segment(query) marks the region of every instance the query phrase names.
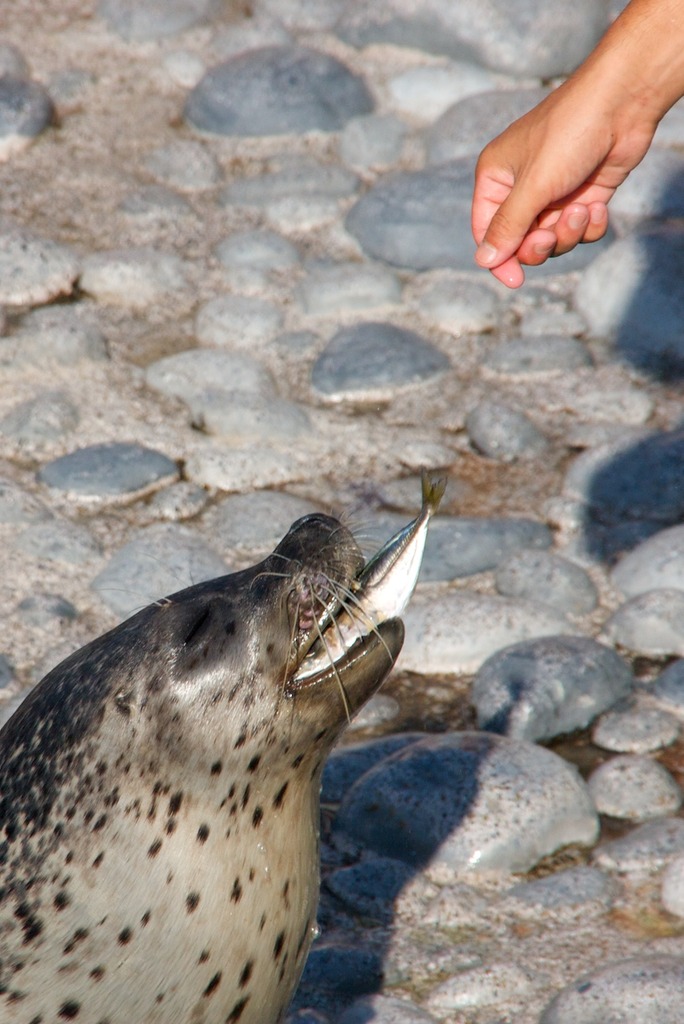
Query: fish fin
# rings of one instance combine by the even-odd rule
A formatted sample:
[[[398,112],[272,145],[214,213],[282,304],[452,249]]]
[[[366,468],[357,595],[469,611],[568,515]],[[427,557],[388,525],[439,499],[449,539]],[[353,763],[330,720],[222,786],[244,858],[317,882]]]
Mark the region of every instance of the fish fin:
[[[428,510],[430,515],[434,514],[438,508],[445,491],[447,483],[446,477],[432,477],[427,469],[423,468],[421,472],[422,502],[422,506]]]

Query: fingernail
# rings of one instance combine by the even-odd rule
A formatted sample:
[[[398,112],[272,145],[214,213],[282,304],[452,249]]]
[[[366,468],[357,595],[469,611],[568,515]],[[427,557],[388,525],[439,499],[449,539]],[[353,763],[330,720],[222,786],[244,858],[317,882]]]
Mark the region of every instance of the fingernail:
[[[475,259],[478,264],[487,267],[492,265],[497,261],[498,255],[498,251],[494,246],[487,242],[483,242],[478,247],[475,253]]]
[[[568,224],[572,230],[578,230],[584,227],[588,222],[588,218],[586,213],[581,213],[577,212],[572,214],[568,217]]]
[[[605,208],[594,208],[596,207],[590,209],[590,221],[594,224],[601,223],[605,216]]]
[[[551,252],[554,248],[555,242],[549,243],[539,243],[533,246],[533,250],[535,254],[540,255],[545,255]]]

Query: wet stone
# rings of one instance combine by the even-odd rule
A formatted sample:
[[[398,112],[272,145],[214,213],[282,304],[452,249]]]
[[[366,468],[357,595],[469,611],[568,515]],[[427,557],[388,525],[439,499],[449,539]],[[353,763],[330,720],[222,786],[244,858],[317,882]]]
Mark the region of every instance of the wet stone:
[[[544,740],[585,727],[599,714],[630,693],[634,679],[629,666],[612,650],[585,636],[553,636],[518,643],[499,650],[482,665],[473,681],[471,699],[477,711],[478,726],[486,730],[532,741]]]
[[[44,86],[27,78],[3,72],[0,66],[0,163],[10,158],[23,149],[52,122],[54,115],[53,104]]]
[[[598,812],[617,818],[633,821],[643,821],[650,818],[658,818],[676,812],[682,804],[682,792],[670,773],[656,761],[646,757],[625,754],[616,756],[599,767],[592,773],[588,781],[589,789]]]
[[[416,333],[384,322],[367,322],[340,329],[333,337],[314,364],[311,383],[319,393],[334,400],[392,395],[396,389],[432,378],[450,367],[448,357]]]
[[[122,617],[126,617],[150,603],[187,587],[225,574],[229,571],[225,563],[215,550],[189,528],[178,524],[156,524],[138,531],[133,538],[113,555],[104,570],[95,577],[91,586],[109,608]]]
[[[400,733],[381,737],[361,743],[348,745],[335,749],[325,763],[323,773],[321,799],[324,804],[339,803],[354,783],[363,775],[393,753],[425,737],[423,733]]]
[[[365,918],[370,918],[379,923],[390,924],[394,917],[394,901],[401,890],[413,876],[413,869],[400,861],[387,857],[380,857],[364,861],[347,868],[340,869],[327,876],[325,880],[325,888],[337,898],[349,912]]]
[[[342,264],[317,264],[310,266],[298,289],[299,302],[305,313],[316,315],[329,315],[344,310],[360,310],[395,304],[401,299],[401,288],[397,277],[382,266],[359,263]]]
[[[484,733],[464,732],[430,736],[389,757],[363,775],[343,799],[333,828],[381,855],[396,857],[411,865],[444,864],[461,873],[528,870],[543,857],[569,843],[592,844],[598,835],[598,821],[586,786],[575,769],[555,754],[536,745]],[[496,821],[492,821],[491,806],[496,802]]]
[[[522,458],[536,458],[548,448],[548,442],[544,436],[524,413],[499,400],[482,401],[467,414],[465,423],[471,444],[478,451],[488,457],[507,462]]]
[[[93,445],[78,449],[46,464],[38,473],[38,479],[49,487],[86,501],[127,499],[142,491],[178,477],[178,468],[173,461],[161,453],[134,443],[116,442]]]
[[[582,615],[590,612],[596,607],[598,596],[596,588],[590,577],[581,567],[550,551],[523,550],[515,552],[497,567],[495,575],[495,584],[498,592],[505,596],[537,600],[568,614]]]
[[[684,591],[672,589],[657,589],[637,596],[624,603],[604,624],[604,634],[610,642],[645,656],[658,657],[669,655],[684,655]]]
[[[645,823],[632,830],[625,837],[602,844],[593,854],[593,861],[599,868],[620,873],[654,873],[660,870],[675,857],[684,852],[684,821],[680,818],[672,817]]]
[[[273,549],[287,532],[294,521],[317,510],[311,502],[282,491],[263,490],[245,494],[235,494],[225,498],[207,510],[203,517],[203,522],[214,542],[223,553],[236,552],[250,553],[259,556]]]
[[[653,590],[665,588],[684,589],[684,526],[675,526],[660,531],[640,544],[621,558],[612,573],[612,583],[625,597],[632,597]]]
[[[662,749],[675,742],[679,734],[680,724],[675,716],[663,710],[637,705],[629,709],[610,711],[603,715],[593,730],[592,737],[594,744],[605,749],[621,753],[642,754]]]
[[[684,917],[684,857],[677,857],[668,865],[663,874],[661,889],[661,898],[664,908],[670,913],[680,917]]]
[[[607,1020],[628,1021],[632,1024],[673,1024],[681,1014],[681,995],[684,984],[684,960],[678,957],[652,957],[645,956],[606,965],[580,978],[557,995],[541,1015],[540,1024],[606,1024]]]
[[[391,115],[381,115],[369,114],[349,120],[340,134],[339,147],[340,157],[347,166],[360,173],[390,167],[399,159],[407,131],[406,125],[398,118]]]
[[[469,156],[477,157],[485,145],[544,98],[548,90],[540,88],[519,88],[502,90],[484,90],[474,95],[463,98],[450,107],[426,132],[427,156],[430,165],[437,165]]]
[[[317,51],[295,46],[272,46],[243,53],[209,70],[191,92],[186,102],[185,117],[190,124],[201,131],[226,135],[260,136],[312,131],[339,131],[350,118],[371,112],[374,103],[365,84],[337,59]]]
[[[436,1024],[435,1018],[422,1008],[404,999],[381,995],[374,995],[357,1000],[337,1018],[336,1024]]]
[[[189,403],[207,391],[220,389],[229,392],[237,391],[267,395],[272,394],[274,389],[273,381],[268,371],[257,362],[246,354],[223,351],[193,349],[160,359],[147,368],[145,376],[149,386],[167,395],[177,397]]]
[[[0,419],[0,433],[21,445],[35,445],[54,441],[71,432],[77,427],[80,417],[78,408],[65,391],[46,391],[35,398],[21,402]]]
[[[92,295],[98,302],[137,309],[153,305],[185,289],[185,276],[182,260],[174,254],[143,248],[137,249],[133,248],[100,253],[89,257],[85,260],[80,282],[83,291]]]
[[[72,603],[60,595],[44,593],[40,593],[24,598],[17,606],[17,612],[21,620],[28,625],[40,628],[49,628],[56,620],[65,621],[71,621],[77,618],[78,612]]]
[[[257,349],[262,349],[280,330],[282,323],[282,312],[275,304],[259,298],[246,296],[223,295],[207,301],[198,310],[195,321],[195,334],[201,345],[223,347],[233,351],[242,351],[251,352]]]
[[[170,144],[156,149],[149,154],[145,160],[145,167],[154,177],[172,187],[187,191],[192,191],[211,188],[221,181],[221,171],[217,160],[200,143],[190,140],[177,139]]]
[[[67,521],[60,521],[55,519],[45,523],[35,523],[20,533],[13,542],[13,546],[31,557],[45,561],[62,563],[70,565],[85,565],[101,554],[100,545],[92,534],[85,526]]]
[[[432,595],[419,590],[403,616],[407,635],[398,662],[402,669],[422,674],[455,674],[476,671],[489,656],[504,647],[520,641],[567,632],[569,623],[561,613],[534,601],[516,600],[462,590]]]
[[[556,335],[517,338],[496,345],[485,356],[482,363],[483,368],[503,376],[515,377],[539,374],[558,373],[591,365],[591,360],[587,350],[583,344],[575,339]]]
[[[127,41],[140,42],[161,38],[179,33],[205,20],[220,9],[216,0],[157,0],[99,0],[97,7],[98,16],[104,19],[110,27]]]
[[[549,78],[572,71],[593,46],[606,26],[606,13],[588,0],[584,0],[571,7],[557,0],[549,4],[543,0],[526,0],[513,6],[502,0],[497,0],[485,7],[476,0],[469,0],[455,5],[429,0],[417,7],[394,0],[379,5],[353,3],[348,5],[336,29],[341,38],[359,48],[374,43],[386,43],[414,48],[459,59],[470,59],[501,72],[507,72],[519,77],[530,76]]]
[[[75,256],[67,247],[48,239],[38,237],[20,227],[13,227],[0,224],[0,303],[9,306],[27,306],[44,304],[62,295],[70,295],[79,272],[79,265]]]

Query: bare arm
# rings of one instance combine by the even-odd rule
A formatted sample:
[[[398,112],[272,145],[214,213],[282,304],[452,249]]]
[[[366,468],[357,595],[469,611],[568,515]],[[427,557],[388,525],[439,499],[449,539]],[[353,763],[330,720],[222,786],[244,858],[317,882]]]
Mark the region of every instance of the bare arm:
[[[566,82],[494,140],[481,152],[476,171],[472,213],[472,232],[477,244],[476,261],[510,287],[517,287],[525,280],[521,264],[538,265],[550,256],[565,253],[582,241],[595,241],[604,235],[608,221],[606,205],[615,191],[648,150],[659,120],[684,93],[684,0],[631,0],[588,58]]]

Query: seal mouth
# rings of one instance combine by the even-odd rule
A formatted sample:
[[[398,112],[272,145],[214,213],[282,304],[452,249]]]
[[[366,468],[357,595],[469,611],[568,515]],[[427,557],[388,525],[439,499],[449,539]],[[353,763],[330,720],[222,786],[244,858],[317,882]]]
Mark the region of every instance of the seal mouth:
[[[425,472],[422,481],[423,499],[420,514],[393,537],[367,562],[362,565],[347,587],[321,574],[307,579],[304,585],[309,611],[300,622],[291,661],[290,687],[292,691],[311,686],[332,675],[341,683],[341,673],[371,650],[385,648],[388,672],[399,654],[403,637],[397,638],[397,630],[382,627],[401,616],[416,586],[423,555],[429,521],[439,504],[445,488],[445,480],[432,481]],[[315,607],[320,610],[317,615],[311,611]]]

